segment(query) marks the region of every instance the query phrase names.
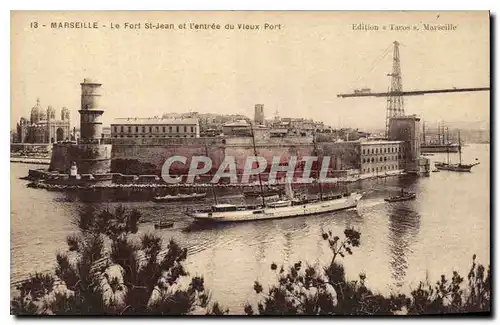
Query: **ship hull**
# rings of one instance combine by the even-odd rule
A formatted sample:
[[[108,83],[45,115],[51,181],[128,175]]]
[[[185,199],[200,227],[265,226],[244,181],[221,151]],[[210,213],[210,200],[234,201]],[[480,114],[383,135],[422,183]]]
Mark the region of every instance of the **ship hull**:
[[[288,218],[292,217],[305,216],[332,212],[354,208],[356,208],[362,196],[361,194],[352,194],[350,196],[332,200],[315,202],[302,205],[292,205],[284,207],[261,208],[261,209],[237,211],[219,213],[215,212],[194,213],[190,215],[197,221],[212,222],[235,222],[259,220]]]
[[[443,170],[459,172],[471,172],[472,165],[471,167],[465,166],[437,166],[435,167],[439,170]]]
[[[455,153],[459,152],[459,146],[457,145],[421,145],[419,150],[423,153],[444,153],[448,152],[451,153]]]
[[[157,197],[153,198],[154,203],[155,202],[178,202],[193,201],[204,200],[206,197],[206,193],[202,193],[204,194],[186,195],[169,196],[161,197]]]

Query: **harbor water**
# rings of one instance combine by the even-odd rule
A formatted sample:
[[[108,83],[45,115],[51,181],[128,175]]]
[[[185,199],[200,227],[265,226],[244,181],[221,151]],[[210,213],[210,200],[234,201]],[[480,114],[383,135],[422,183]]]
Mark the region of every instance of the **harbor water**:
[[[18,178],[28,175],[28,169],[41,168],[36,165],[11,163],[11,282],[20,280],[35,272],[50,272],[54,269],[56,253],[66,249],[65,237],[76,229],[72,222],[84,204],[93,204],[104,207],[121,205],[139,209],[147,220],[160,220],[167,218],[174,221],[174,228],[155,230],[153,222],[141,223],[140,232],[154,232],[163,238],[165,244],[171,237],[188,250],[187,269],[191,275],[203,275],[214,301],[218,301],[234,313],[242,313],[244,303],[254,303],[257,297],[253,289],[254,280],[259,280],[265,287],[276,282],[276,276],[270,268],[271,263],[290,265],[298,261],[320,266],[332,259],[327,245],[320,236],[328,230],[342,238],[346,226],[352,226],[361,232],[361,246],[343,260],[348,278],[356,279],[360,272],[367,273],[367,286],[381,293],[398,292],[408,293],[421,280],[437,281],[442,273],[449,275],[456,269],[464,278],[471,264],[472,255],[476,254],[479,262],[486,265],[490,264],[490,147],[486,144],[471,144],[463,148],[463,163],[473,163],[476,158],[481,162],[469,174],[444,171],[420,178],[411,176],[366,180],[352,186],[366,192],[357,209],[322,215],[192,228],[192,220],[183,213],[188,206],[176,203],[128,202],[83,203],[65,194],[26,187],[27,181]],[[415,192],[417,200],[392,203],[384,202],[384,198],[398,194],[401,188]],[[433,161],[447,161],[446,153],[437,153],[429,157]],[[450,154],[450,160],[456,163],[459,154]],[[230,203],[230,196],[220,199]]]

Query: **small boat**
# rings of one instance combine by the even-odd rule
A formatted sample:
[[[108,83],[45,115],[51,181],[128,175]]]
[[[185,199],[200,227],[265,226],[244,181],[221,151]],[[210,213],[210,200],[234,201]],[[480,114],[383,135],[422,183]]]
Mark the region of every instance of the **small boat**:
[[[173,227],[174,223],[170,221],[161,221],[157,223],[155,223],[154,228],[156,229],[160,229],[169,228]]]
[[[182,194],[172,195],[158,196],[153,198],[153,201],[158,202],[170,202],[187,201],[200,200],[205,199],[207,194],[206,193],[202,193]]]
[[[440,170],[436,168],[437,169],[433,169],[432,172],[440,172]]]
[[[416,198],[416,193],[406,192],[402,189],[401,191],[401,195],[385,198],[384,201],[389,202],[398,202],[403,201],[412,200]]]

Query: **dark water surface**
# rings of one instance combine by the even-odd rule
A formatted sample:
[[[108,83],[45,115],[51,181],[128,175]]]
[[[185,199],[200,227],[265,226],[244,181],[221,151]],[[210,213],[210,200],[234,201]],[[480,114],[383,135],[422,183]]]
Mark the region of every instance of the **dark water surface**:
[[[244,303],[256,301],[252,283],[258,279],[266,287],[275,281],[275,275],[270,269],[270,263],[289,264],[300,260],[313,264],[326,264],[331,258],[327,245],[320,236],[327,229],[342,237],[345,226],[353,226],[361,232],[361,246],[344,260],[347,276],[354,279],[361,272],[366,273],[368,286],[383,293],[394,291],[408,292],[427,277],[434,282],[442,273],[449,274],[455,269],[466,276],[473,254],[477,254],[480,263],[489,264],[490,244],[489,145],[472,144],[464,148],[463,162],[473,162],[477,157],[481,164],[473,168],[473,173],[458,173],[442,171],[427,178],[408,177],[371,180],[355,185],[368,192],[357,209],[326,215],[221,225],[191,230],[191,220],[183,214],[186,205],[146,202],[120,203],[102,203],[98,205],[135,207],[140,209],[147,219],[159,219],[167,217],[176,221],[173,229],[155,230],[152,223],[141,224],[140,232],[156,232],[166,241],[172,237],[189,250],[187,268],[191,275],[203,275],[207,286],[211,289],[213,299],[239,314]],[[33,165],[11,164],[11,281],[19,280],[36,271],[50,271],[55,267],[55,253],[66,249],[65,237],[76,228],[70,222],[85,203],[71,202],[65,194],[36,189],[26,188],[27,182],[18,178],[27,175],[29,168],[40,168]],[[397,193],[402,186],[417,193],[417,200],[395,203],[385,203],[383,198]],[[435,154],[430,160],[446,160],[446,154]],[[458,154],[450,154],[450,160],[458,160]]]

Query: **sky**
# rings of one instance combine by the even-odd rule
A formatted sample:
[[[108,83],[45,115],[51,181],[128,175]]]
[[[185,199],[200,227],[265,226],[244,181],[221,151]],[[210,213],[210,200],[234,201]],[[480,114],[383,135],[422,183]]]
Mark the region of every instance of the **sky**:
[[[84,78],[98,79],[103,85],[103,123],[109,125],[115,117],[147,117],[160,116],[166,112],[186,112],[243,114],[253,118],[254,104],[264,104],[266,117],[273,117],[277,109],[280,116],[314,118],[334,127],[353,127],[363,129],[384,128],[386,100],[382,98],[337,98],[337,94],[351,92],[355,89],[367,87],[375,91],[387,91],[392,67],[392,42],[399,41],[404,90],[473,87],[486,87],[490,86],[489,13],[485,12],[220,12],[209,12],[12,12],[11,17],[11,128],[23,116],[28,117],[38,97],[44,108],[52,104],[59,118],[62,106],[70,108],[72,125],[79,127],[80,85]],[[489,92],[437,94],[404,98],[406,114],[417,114],[429,124],[442,120],[453,123],[470,123],[484,127],[489,125]],[[50,29],[50,22],[74,22],[98,22],[99,29]],[[221,30],[178,29],[178,24],[221,24]],[[454,31],[425,31],[423,24],[455,24]],[[145,22],[175,24],[175,30],[145,30]],[[353,31],[353,24],[378,25],[379,31]],[[390,30],[390,24],[416,26],[420,30],[400,31]],[[261,25],[259,30],[238,30],[237,24]],[[126,23],[141,23],[141,29],[124,29]],[[281,25],[281,29],[267,30],[262,28],[266,24]],[[225,30],[225,24],[235,24],[235,30]],[[39,22],[39,28],[30,28],[31,22]],[[111,29],[111,25],[119,24],[121,29]]]

